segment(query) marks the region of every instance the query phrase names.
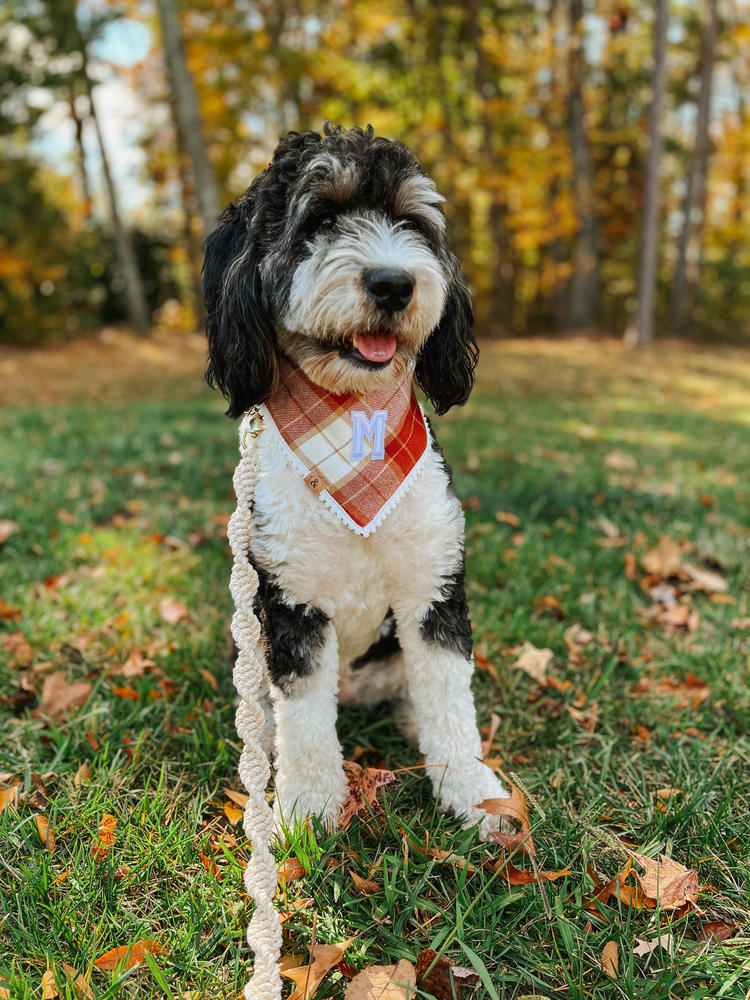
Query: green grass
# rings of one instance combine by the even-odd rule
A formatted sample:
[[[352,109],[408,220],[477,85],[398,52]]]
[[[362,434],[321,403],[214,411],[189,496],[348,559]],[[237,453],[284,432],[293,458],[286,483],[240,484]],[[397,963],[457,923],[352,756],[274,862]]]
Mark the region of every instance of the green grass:
[[[750,612],[750,433],[750,364],[740,352],[703,351],[677,344],[637,358],[608,343],[519,341],[486,349],[473,402],[436,425],[467,509],[468,584],[478,651],[497,671],[478,670],[475,685],[481,725],[494,710],[501,718],[492,754],[534,802],[531,817],[541,866],[573,873],[545,886],[549,914],[536,884],[514,887],[478,866],[487,848],[436,809],[421,770],[404,771],[380,815],[333,836],[312,825],[288,847],[310,872],[287,885],[286,900],[313,900],[285,923],[285,952],[304,956],[310,939],[333,942],[358,934],[346,957],[349,969],[410,959],[429,946],[480,972],[476,998],[745,998],[750,984],[750,744],[749,633],[729,624]],[[239,880],[248,845],[223,814],[224,787],[237,787],[232,685],[225,654],[230,558],[220,519],[231,510],[236,436],[209,393],[198,400],[6,409],[0,416],[0,516],[21,524],[0,549],[0,594],[21,616],[0,621],[0,639],[21,629],[34,649],[34,670],[22,672],[0,645],[0,770],[20,779],[22,794],[34,791],[33,773],[43,777],[56,844],[51,854],[41,845],[32,810],[25,802],[0,814],[0,975],[12,998],[38,998],[46,968],[54,968],[63,998],[77,995],[61,970],[63,961],[89,977],[94,997],[238,997],[250,968],[243,938],[249,908]],[[643,615],[652,600],[625,574],[624,553],[640,556],[664,534],[693,543],[692,562],[719,569],[729,583],[730,605],[697,593],[698,631],[668,635]],[[614,834],[651,856],[663,851],[700,873],[701,910],[678,915],[611,902],[597,915],[583,909],[593,870],[602,882],[623,867]],[[340,734],[346,755],[372,766],[411,767],[419,755],[379,708],[341,710]],[[56,724],[34,713],[45,677],[55,670],[93,685],[87,703]],[[709,684],[710,698],[693,708],[634,689],[638,681],[691,673]],[[555,652],[551,673],[571,687],[540,692],[527,674],[513,668],[514,648],[526,640]],[[119,972],[92,970],[93,960],[111,948],[145,939],[157,940],[164,950],[146,965]],[[584,665],[569,664],[563,633],[578,622],[597,636]],[[732,942],[702,950],[694,939],[709,919],[739,924]],[[91,854],[103,812],[117,816],[116,845],[98,862]],[[669,930],[675,937],[675,953],[634,958],[633,945]],[[122,678],[111,671],[135,648],[156,664],[140,677]],[[191,621],[168,626],[157,609],[165,596],[185,603]],[[602,948],[618,941],[620,970],[614,982],[600,968]],[[453,850],[476,865],[462,869],[434,860],[427,848]],[[316,996],[341,999],[347,980],[335,969]],[[603,546],[602,517],[614,523],[626,539],[622,547]],[[355,893],[350,872],[375,880],[381,891],[366,897]],[[565,708],[596,708],[596,726],[586,730]],[[612,468],[604,461],[617,448],[634,459],[634,468]],[[206,869],[201,854],[221,861],[222,878]],[[654,793],[666,785],[681,791],[663,803]],[[517,528],[496,519],[498,511],[518,516]],[[83,762],[90,766],[91,780],[73,780]],[[25,699],[19,683],[32,679],[36,692]],[[140,699],[118,697],[117,687],[133,688]]]

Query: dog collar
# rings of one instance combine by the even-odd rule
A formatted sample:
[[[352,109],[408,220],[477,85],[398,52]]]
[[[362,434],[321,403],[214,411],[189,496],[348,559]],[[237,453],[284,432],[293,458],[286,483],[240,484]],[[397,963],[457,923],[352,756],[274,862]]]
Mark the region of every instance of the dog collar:
[[[298,366],[283,357],[280,363],[280,376],[277,388],[260,411],[263,419],[272,422],[279,434],[291,466],[303,479],[308,488],[351,529],[363,537],[371,534],[400,501],[421,471],[429,449],[430,435],[423,413],[413,391],[411,373],[399,384],[362,395],[332,393],[313,383]]]

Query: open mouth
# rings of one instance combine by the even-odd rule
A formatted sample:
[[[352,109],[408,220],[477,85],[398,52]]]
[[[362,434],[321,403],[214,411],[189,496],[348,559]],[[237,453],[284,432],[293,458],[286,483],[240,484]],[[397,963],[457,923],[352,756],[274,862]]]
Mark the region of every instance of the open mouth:
[[[395,354],[397,346],[397,339],[394,333],[369,333],[367,334],[355,334],[350,345],[340,350],[340,356],[354,361],[370,368],[382,368],[389,364]]]

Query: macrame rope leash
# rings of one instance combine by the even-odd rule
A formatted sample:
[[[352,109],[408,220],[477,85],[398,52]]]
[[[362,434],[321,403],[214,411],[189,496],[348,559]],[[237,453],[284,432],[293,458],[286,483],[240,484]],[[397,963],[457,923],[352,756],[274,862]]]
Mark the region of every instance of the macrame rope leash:
[[[280,921],[273,904],[278,873],[269,847],[274,831],[273,813],[266,800],[266,791],[270,776],[270,764],[262,742],[265,719],[257,697],[263,678],[263,664],[260,652],[260,625],[253,609],[254,600],[258,586],[258,577],[249,560],[251,530],[251,505],[258,474],[254,440],[262,430],[262,420],[256,415],[240,428],[240,457],[233,479],[238,504],[228,525],[228,537],[234,560],[229,587],[236,607],[231,624],[231,631],[237,647],[237,656],[233,673],[233,681],[240,698],[235,721],[237,731],[243,745],[239,765],[239,774],[248,796],[243,819],[244,832],[252,845],[252,853],[244,873],[245,889],[256,905],[247,930],[247,941],[254,954],[253,974],[244,990],[245,1000],[281,1000],[282,989],[279,968],[282,933]]]

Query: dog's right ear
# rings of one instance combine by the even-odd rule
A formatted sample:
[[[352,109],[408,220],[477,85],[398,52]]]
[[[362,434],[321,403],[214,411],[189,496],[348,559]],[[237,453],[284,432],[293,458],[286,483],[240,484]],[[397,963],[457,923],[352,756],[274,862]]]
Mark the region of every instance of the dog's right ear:
[[[275,332],[263,300],[258,254],[251,236],[252,198],[247,196],[236,204],[231,204],[222,215],[219,226],[206,240],[202,277],[207,316],[206,327],[209,357],[205,380],[213,387],[220,389],[229,402],[226,414],[234,419],[269,397],[277,376],[277,349]]]

